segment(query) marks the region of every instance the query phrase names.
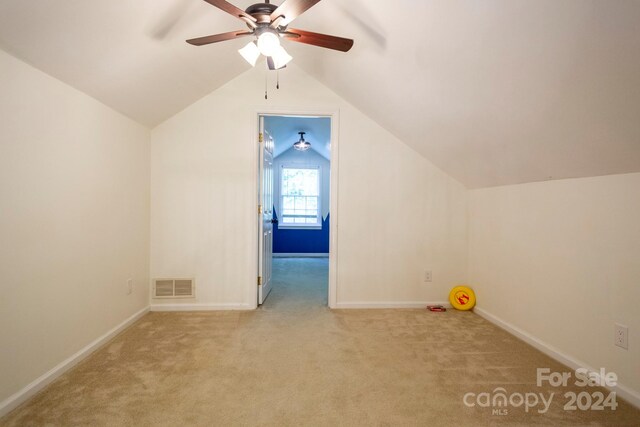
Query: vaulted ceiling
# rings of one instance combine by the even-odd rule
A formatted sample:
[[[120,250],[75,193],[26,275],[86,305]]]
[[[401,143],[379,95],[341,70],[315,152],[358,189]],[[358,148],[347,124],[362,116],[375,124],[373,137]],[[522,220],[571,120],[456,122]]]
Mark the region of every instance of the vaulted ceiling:
[[[553,179],[640,171],[640,0],[393,0],[323,0],[294,22],[297,28],[355,38],[354,48],[347,54],[291,43],[287,47],[297,64],[452,176],[471,188]],[[198,48],[185,44],[184,39],[242,28],[242,23],[200,0],[146,0],[101,2],[82,0],[39,1],[5,0],[0,3],[0,47],[146,125],[156,125],[246,70],[248,66],[236,51],[247,39]],[[246,8],[253,1],[231,0],[237,7]]]
[[[266,116],[264,120],[264,126],[266,130],[274,140],[274,157],[277,157],[293,147],[293,143],[299,140],[298,132],[305,132],[304,139],[311,144],[310,148],[326,159],[330,161],[331,125],[331,119],[327,117],[277,116]]]

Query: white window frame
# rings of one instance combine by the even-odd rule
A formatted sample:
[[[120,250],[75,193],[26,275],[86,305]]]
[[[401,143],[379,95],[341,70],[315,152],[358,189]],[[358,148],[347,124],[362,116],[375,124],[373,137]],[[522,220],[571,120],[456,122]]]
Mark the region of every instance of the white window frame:
[[[323,220],[322,213],[322,169],[320,165],[306,164],[287,163],[280,165],[279,176],[279,202],[278,229],[321,229]],[[283,193],[283,175],[282,171],[285,169],[314,169],[318,171],[318,180],[317,221],[315,224],[301,223],[283,223],[282,219],[284,216],[284,199],[285,195]]]

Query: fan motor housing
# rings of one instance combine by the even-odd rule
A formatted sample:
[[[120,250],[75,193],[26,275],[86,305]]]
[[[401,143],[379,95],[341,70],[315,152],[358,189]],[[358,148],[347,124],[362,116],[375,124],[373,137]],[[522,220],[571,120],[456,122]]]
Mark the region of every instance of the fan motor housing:
[[[258,24],[264,23],[268,24],[271,22],[270,15],[277,9],[276,5],[268,3],[258,3],[250,6],[244,11],[255,18],[256,18]]]

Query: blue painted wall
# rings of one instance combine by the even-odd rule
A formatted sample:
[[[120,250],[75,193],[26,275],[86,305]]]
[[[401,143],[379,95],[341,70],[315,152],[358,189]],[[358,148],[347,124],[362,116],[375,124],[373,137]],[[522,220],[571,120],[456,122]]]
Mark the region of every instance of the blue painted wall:
[[[273,236],[273,253],[329,253],[329,218],[330,214],[328,214],[322,221],[322,228],[313,230],[305,229],[280,229],[274,223]],[[276,207],[274,205],[273,214],[273,218],[277,219]]]

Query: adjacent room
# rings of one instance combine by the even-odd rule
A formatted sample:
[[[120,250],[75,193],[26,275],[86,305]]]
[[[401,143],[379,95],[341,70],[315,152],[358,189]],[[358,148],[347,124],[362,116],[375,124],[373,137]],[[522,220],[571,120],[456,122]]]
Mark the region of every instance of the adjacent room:
[[[267,198],[263,206],[272,205],[272,210],[266,209],[264,213],[268,223],[261,234],[265,236],[263,244],[269,243],[271,247],[260,257],[267,266],[262,270],[274,273],[270,275],[260,274],[261,284],[275,290],[273,299],[299,300],[308,304],[328,305],[328,281],[330,237],[331,118],[307,116],[264,116],[264,139],[270,141],[273,149],[270,167],[264,162],[267,172],[259,175],[269,182],[264,186],[273,191],[265,191]],[[268,239],[268,232],[273,232],[272,243]],[[259,304],[264,304],[264,300],[258,299]]]
[[[348,1],[334,0],[173,0],[33,2],[0,1],[0,275],[0,426],[226,425],[471,426],[497,425],[640,426],[640,141],[640,2],[635,0]]]

